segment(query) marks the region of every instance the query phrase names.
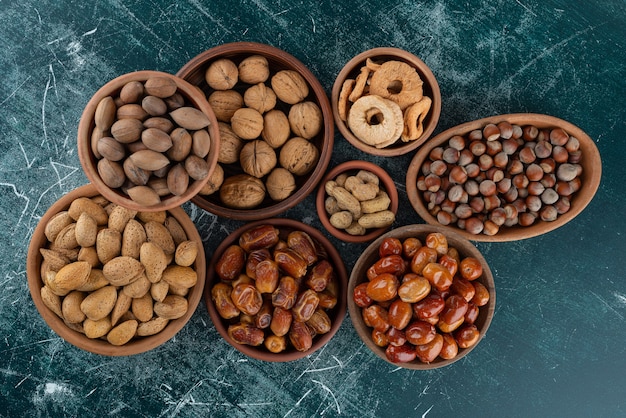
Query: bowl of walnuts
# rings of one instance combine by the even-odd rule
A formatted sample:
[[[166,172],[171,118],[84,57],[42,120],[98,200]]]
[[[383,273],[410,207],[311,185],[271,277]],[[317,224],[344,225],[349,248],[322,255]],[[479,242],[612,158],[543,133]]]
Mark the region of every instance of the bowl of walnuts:
[[[237,350],[253,358],[266,361],[279,362],[291,361],[305,357],[327,344],[339,328],[346,312],[346,297],[347,273],[340,254],[322,233],[306,224],[286,218],[273,218],[251,222],[232,232],[216,249],[208,267],[204,298],[211,318],[219,334]]]
[[[186,81],[167,73],[156,71],[138,71],[119,76],[108,82],[95,93],[84,108],[78,127],[77,138],[78,155],[85,174],[103,196],[112,202],[137,211],[161,211],[177,207],[189,200],[204,187],[217,164],[219,145],[219,132],[215,116],[204,95]]]
[[[286,52],[269,45],[249,42],[237,42],[217,46],[194,57],[179,70],[177,75],[198,87],[206,96],[217,118],[221,142],[217,168],[206,185],[192,201],[200,207],[217,215],[240,220],[256,220],[278,215],[297,204],[313,191],[326,170],[332,153],[334,128],[332,112],[326,93],[317,79],[303,63]]]
[[[170,340],[189,321],[202,297],[206,270],[206,259],[201,239],[193,223],[183,209],[178,207],[165,211],[153,211],[139,212],[111,202],[99,193],[95,186],[89,184],[70,191],[55,202],[42,217],[32,236],[27,255],[27,276],[30,293],[36,307],[48,326],[66,341],[83,350],[106,356],[127,356],[148,351]]]
[[[472,243],[463,237],[440,226],[417,224],[400,227],[381,236],[367,247],[356,262],[349,279],[348,290],[348,307],[351,320],[359,336],[368,348],[380,358],[396,366],[410,369],[425,370],[437,368],[452,364],[470,353],[478,345],[490,326],[494,313],[496,300],[494,277],[484,257]]]
[[[416,149],[428,139],[437,125],[441,110],[441,95],[438,83],[430,68],[419,58],[410,52],[401,49],[389,47],[378,47],[363,52],[350,59],[337,75],[331,93],[331,104],[336,125],[341,134],[356,148],[369,154],[381,156],[394,156],[403,155]]]

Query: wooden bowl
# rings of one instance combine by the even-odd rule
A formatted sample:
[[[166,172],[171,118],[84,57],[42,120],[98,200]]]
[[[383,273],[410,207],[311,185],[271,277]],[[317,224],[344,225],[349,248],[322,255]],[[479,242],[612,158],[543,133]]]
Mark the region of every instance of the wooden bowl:
[[[199,194],[192,199],[194,203],[210,213],[229,218],[248,221],[269,218],[282,213],[299,203],[314,190],[327,168],[332,153],[334,141],[334,126],[331,108],[325,91],[318,80],[308,68],[296,58],[284,51],[269,45],[251,42],[236,42],[221,45],[210,49],[194,57],[179,70],[177,75],[200,88],[208,97],[214,91],[208,85],[205,79],[205,73],[210,64],[218,59],[228,58],[238,65],[243,59],[252,55],[260,55],[266,58],[269,65],[270,77],[265,84],[269,86],[271,77],[280,70],[295,70],[305,79],[309,87],[309,94],[304,100],[314,102],[321,109],[323,120],[323,129],[309,141],[319,149],[319,159],[314,168],[304,175],[296,176],[296,190],[284,200],[274,201],[267,194],[262,203],[251,209],[239,209],[226,206],[221,200],[218,192],[208,195]],[[244,173],[238,162],[230,164],[221,164],[226,177]],[[277,99],[276,108],[288,114],[290,106]],[[233,88],[242,95],[250,85],[240,82]],[[280,153],[280,147],[275,153]]]
[[[330,170],[323,178],[318,189],[316,197],[316,207],[319,218],[326,230],[335,237],[345,242],[360,243],[371,241],[379,236],[389,229],[389,227],[384,228],[370,229],[363,235],[352,235],[340,229],[334,227],[330,222],[330,217],[325,208],[325,201],[328,196],[324,186],[327,181],[335,179],[340,174],[344,173],[352,175],[356,174],[360,170],[365,170],[373,173],[380,179],[380,184],[391,200],[388,210],[396,214],[398,209],[399,202],[397,189],[393,180],[387,172],[380,167],[370,162],[358,160],[353,160],[342,163]]]
[[[421,59],[407,51],[391,47],[379,47],[362,52],[347,62],[337,76],[331,92],[331,102],[336,125],[342,136],[358,149],[370,154],[380,156],[397,156],[406,154],[416,149],[428,139],[436,127],[441,113],[441,95],[438,83],[434,75],[430,69]],[[338,105],[341,89],[346,79],[355,79],[368,59],[379,61],[395,60],[407,63],[416,69],[423,82],[423,95],[430,97],[432,101],[431,107],[423,122],[423,132],[418,139],[408,142],[404,142],[400,139],[393,144],[384,148],[377,148],[362,141],[353,134],[345,121],[340,118]]]
[[[340,255],[336,249],[324,235],[316,229],[298,221],[285,218],[273,218],[249,223],[232,232],[216,249],[211,259],[207,273],[207,283],[205,289],[204,296],[209,314],[217,330],[224,339],[236,349],[246,355],[256,359],[273,362],[286,362],[302,358],[309,355],[318,350],[330,341],[339,328],[345,316],[346,308],[347,271]],[[297,351],[288,341],[286,350],[279,353],[273,353],[269,351],[262,345],[256,347],[237,343],[228,335],[228,326],[232,323],[238,321],[237,317],[231,320],[223,319],[218,312],[211,295],[211,291],[214,285],[221,281],[216,272],[216,264],[220,257],[229,246],[239,243],[239,238],[243,233],[261,225],[272,225],[279,230],[281,239],[285,239],[291,231],[302,231],[306,233],[313,239],[319,250],[318,254],[329,261],[333,267],[337,286],[337,304],[327,312],[332,324],[329,332],[313,337],[313,343],[310,349],[306,351]],[[267,330],[266,335],[272,331]]]
[[[47,245],[48,241],[44,233],[46,225],[51,218],[59,212],[67,210],[72,202],[79,197],[95,197],[100,195],[95,186],[88,184],[73,190],[62,197],[49,208],[39,222],[32,236],[27,255],[27,277],[30,294],[37,309],[50,328],[66,341],[81,349],[97,354],[108,356],[127,356],[146,352],[166,342],[176,335],[185,325],[189,321],[201,299],[206,273],[206,262],[204,250],[201,239],[193,223],[183,209],[179,207],[168,210],[169,214],[179,222],[189,239],[198,243],[198,253],[193,267],[197,274],[197,283],[187,294],[188,310],[183,316],[177,319],[170,320],[167,326],[160,332],[154,335],[145,337],[136,337],[125,345],[119,346],[112,345],[105,339],[91,339],[81,333],[69,328],[64,321],[45,305],[42,298],[41,291],[43,284],[41,276],[41,269],[43,260],[40,249]]]
[[[404,226],[393,230],[383,235],[370,244],[361,255],[353,267],[348,284],[348,308],[350,319],[359,336],[368,348],[380,358],[395,366],[418,370],[430,370],[449,365],[463,358],[476,348],[487,331],[491,323],[494,314],[496,303],[496,296],[494,278],[485,259],[475,246],[460,235],[438,226],[420,224]],[[371,265],[380,259],[379,252],[379,246],[384,239],[391,237],[396,238],[402,241],[411,237],[416,237],[424,244],[426,236],[433,232],[441,232],[446,236],[449,246],[457,249],[461,258],[472,256],[479,260],[483,268],[483,275],[476,280],[483,284],[491,294],[487,304],[479,308],[479,314],[474,323],[480,332],[479,340],[473,346],[464,349],[460,347],[457,356],[448,360],[438,357],[430,363],[423,363],[418,359],[404,363],[393,363],[386,356],[385,349],[375,344],[372,338],[372,328],[365,325],[362,314],[362,310],[355,302],[353,296],[356,286],[368,280],[367,271]]]
[[[450,138],[456,135],[465,135],[490,123],[496,124],[505,121],[513,125],[533,125],[539,129],[548,128],[562,128],[571,136],[575,137],[579,140],[582,157],[580,163],[583,169],[580,189],[570,197],[570,209],[553,221],[543,221],[539,218],[531,226],[502,226],[495,235],[473,234],[455,226],[451,225],[446,226],[447,230],[454,231],[471,240],[491,242],[504,241],[511,241],[529,238],[550,232],[564,225],[576,217],[590,202],[598,189],[601,178],[602,164],[599,152],[594,142],[586,133],[576,126],[568,122],[552,116],[537,114],[520,113],[493,116],[465,123],[449,129],[439,134],[427,142],[415,155],[410,163],[406,178],[406,188],[408,197],[412,205],[419,215],[429,224],[440,225],[436,217],[431,214],[428,209],[422,193],[418,190],[417,179],[422,174],[421,167],[428,158],[431,150],[447,143]]]
[[[207,182],[211,173],[216,166],[219,153],[219,130],[215,116],[204,95],[193,86],[185,81],[170,74],[156,71],[138,71],[119,76],[102,86],[91,98],[84,109],[78,127],[77,140],[78,154],[83,169],[90,182],[94,185],[100,193],[110,201],[137,211],[159,211],[171,209],[179,206],[191,199],[194,195],[198,193]],[[189,185],[186,191],[180,195],[168,194],[162,195],[160,203],[148,206],[139,203],[131,199],[124,189],[127,185],[117,188],[111,188],[104,182],[98,171],[97,166],[99,160],[94,153],[93,142],[96,138],[94,134],[96,109],[101,100],[109,96],[114,98],[118,96],[123,86],[132,81],[144,82],[151,77],[165,77],[176,82],[177,92],[181,94],[185,100],[185,105],[198,109],[209,118],[211,124],[207,127],[211,140],[210,149],[205,158],[209,169],[209,175],[203,179],[199,180],[190,179]],[[109,132],[102,135],[108,136]]]

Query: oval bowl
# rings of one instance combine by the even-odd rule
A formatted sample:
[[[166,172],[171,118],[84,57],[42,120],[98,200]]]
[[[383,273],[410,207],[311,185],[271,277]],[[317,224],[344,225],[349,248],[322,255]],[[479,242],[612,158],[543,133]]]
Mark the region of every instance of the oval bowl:
[[[397,189],[393,180],[387,172],[377,165],[367,161],[357,160],[342,163],[331,169],[324,177],[320,183],[316,196],[316,207],[319,218],[326,230],[335,237],[345,242],[356,243],[368,242],[376,238],[389,229],[389,227],[385,228],[370,229],[363,235],[352,235],[340,229],[336,228],[331,224],[329,215],[325,208],[325,200],[327,196],[324,185],[327,181],[335,179],[340,174],[345,173],[353,175],[360,170],[365,170],[373,173],[378,177],[383,188],[389,196],[391,202],[389,208],[395,215],[397,213],[399,202]]]
[[[204,293],[204,297],[210,317],[220,335],[231,345],[240,352],[250,357],[260,360],[274,362],[285,362],[299,359],[309,355],[323,347],[334,335],[338,330],[345,316],[346,308],[347,271],[339,253],[329,240],[317,229],[298,221],[285,218],[273,218],[248,223],[234,231],[217,247],[211,259],[207,272],[207,280]],[[288,349],[279,353],[273,353],[261,346],[256,347],[237,343],[228,335],[229,321],[224,319],[219,315],[211,296],[211,290],[214,284],[220,281],[215,269],[217,261],[226,248],[233,244],[237,244],[242,233],[258,226],[268,224],[279,229],[281,238],[285,239],[289,232],[298,230],[306,232],[322,250],[320,254],[324,253],[333,266],[337,282],[338,293],[336,305],[327,312],[332,322],[330,331],[313,339],[313,344],[309,350],[303,352],[295,350],[288,342]]]
[[[496,301],[496,294],[494,277],[485,259],[475,246],[460,235],[438,226],[422,224],[414,224],[394,229],[379,237],[366,248],[357,260],[351,272],[348,284],[348,310],[351,321],[360,338],[375,355],[393,365],[402,368],[418,370],[431,370],[449,365],[463,358],[478,346],[488,329],[494,316]],[[457,249],[461,259],[470,256],[477,258],[481,263],[483,270],[482,276],[476,280],[482,283],[490,293],[490,299],[485,306],[480,307],[479,314],[475,322],[480,332],[479,340],[472,346],[468,348],[459,348],[457,356],[451,359],[443,359],[438,357],[430,363],[424,363],[417,359],[406,363],[393,363],[386,356],[385,349],[376,345],[372,339],[372,328],[365,325],[360,307],[354,301],[353,294],[356,286],[368,280],[367,275],[367,269],[379,259],[379,247],[382,241],[390,237],[399,239],[401,241],[411,237],[416,237],[424,244],[426,236],[433,232],[441,232],[446,236],[449,246]]]
[[[251,55],[260,55],[265,57],[268,62],[271,76],[282,69],[294,70],[304,77],[309,86],[309,96],[304,100],[311,100],[319,106],[323,117],[323,130],[310,140],[317,146],[319,153],[319,158],[315,167],[305,175],[296,177],[296,190],[286,199],[279,201],[273,201],[267,195],[260,205],[251,209],[239,209],[228,207],[221,202],[218,192],[208,195],[199,194],[192,199],[194,203],[209,212],[226,218],[248,221],[263,219],[272,217],[282,213],[299,203],[313,191],[323,175],[329,163],[333,148],[334,140],[334,126],[331,107],[324,89],[314,75],[304,64],[289,53],[269,45],[251,42],[234,42],[215,47],[201,53],[189,61],[176,74],[201,89],[208,97],[213,90],[208,86],[205,80],[205,72],[209,65],[214,61],[221,58],[228,58],[237,64],[243,59]],[[238,163],[223,165],[225,176],[231,176],[244,172]],[[287,106],[278,99],[276,107],[286,111]],[[242,96],[244,87],[237,85],[234,89],[241,89]]]
[[[101,195],[93,185],[89,184],[77,188],[64,195],[51,206],[42,217],[35,229],[29,245],[26,265],[29,290],[34,303],[41,316],[50,328],[67,342],[79,348],[89,352],[106,356],[127,356],[141,353],[154,349],[172,338],[182,329],[192,316],[202,297],[206,272],[206,261],[205,254],[201,239],[192,221],[182,208],[178,207],[168,210],[169,214],[179,222],[189,239],[198,242],[198,254],[193,266],[197,273],[197,283],[187,294],[188,310],[181,318],[171,320],[163,330],[155,335],[144,337],[137,337],[126,344],[121,346],[115,346],[102,339],[90,339],[83,334],[69,328],[62,319],[50,310],[44,303],[40,292],[43,285],[41,274],[42,255],[39,250],[45,246],[48,242],[44,232],[46,224],[55,214],[68,209],[72,201],[80,197],[86,197],[90,198]]]
[[[115,78],[104,85],[95,93],[84,108],[78,127],[77,138],[78,155],[83,169],[90,182],[95,186],[100,193],[110,201],[128,208],[139,211],[159,211],[171,209],[179,206],[188,201],[204,187],[217,163],[217,159],[219,155],[219,131],[216,118],[204,95],[193,86],[180,78],[164,72],[146,70],[128,73]],[[165,77],[175,82],[178,90],[186,101],[186,105],[198,109],[209,118],[210,124],[207,128],[211,139],[210,149],[205,158],[208,165],[208,174],[204,179],[198,180],[190,179],[189,186],[184,193],[177,195],[170,193],[161,197],[160,203],[149,206],[143,205],[133,200],[120,188],[110,188],[103,180],[98,172],[97,165],[99,159],[95,155],[92,146],[92,133],[96,127],[94,122],[96,109],[100,101],[107,96],[117,97],[123,86],[129,82],[134,81],[144,82],[150,77]]]
[[[583,130],[569,122],[549,115],[524,113],[493,116],[465,123],[451,128],[437,135],[427,142],[415,155],[411,161],[407,172],[406,183],[407,195],[413,207],[422,219],[431,225],[441,225],[435,216],[430,213],[422,195],[417,186],[417,180],[421,173],[421,168],[423,164],[429,157],[431,150],[446,143],[454,135],[465,135],[474,130],[479,129],[490,123],[497,124],[504,121],[514,125],[533,125],[540,129],[549,128],[561,128],[579,140],[582,158],[580,164],[583,169],[580,189],[570,199],[570,209],[553,221],[544,221],[538,218],[531,226],[502,226],[495,235],[473,234],[455,226],[450,225],[444,226],[447,230],[455,232],[472,241],[497,242],[511,241],[535,237],[550,232],[566,224],[576,217],[590,203],[598,188],[601,180],[602,163],[598,149],[593,141]]]
[[[416,149],[428,139],[436,127],[441,113],[441,95],[438,83],[430,68],[419,58],[410,52],[395,47],[378,47],[360,53],[347,62],[337,75],[331,91],[331,102],[336,125],[342,136],[358,149],[372,155],[392,157],[406,154]],[[431,107],[423,122],[423,132],[418,139],[408,142],[404,142],[400,139],[393,144],[384,148],[377,148],[363,142],[353,134],[345,121],[340,118],[338,103],[341,90],[346,78],[355,79],[368,58],[377,61],[399,60],[413,66],[422,79],[424,95],[430,97],[432,101]]]

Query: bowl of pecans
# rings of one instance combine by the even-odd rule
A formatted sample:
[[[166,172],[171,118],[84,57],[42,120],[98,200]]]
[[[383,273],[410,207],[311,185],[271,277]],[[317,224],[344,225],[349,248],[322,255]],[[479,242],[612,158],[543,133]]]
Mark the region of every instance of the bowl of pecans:
[[[219,153],[219,132],[215,116],[204,95],[189,83],[170,74],[156,71],[138,71],[122,75],[108,82],[95,93],[84,108],[78,128],[77,139],[78,154],[83,170],[92,184],[110,201],[138,211],[161,211],[176,207],[189,200],[204,187],[216,166]]]
[[[331,94],[331,102],[336,125],[341,134],[354,146],[360,150],[373,155],[384,156],[394,156],[403,155],[416,149],[427,140],[434,130],[438,122],[441,110],[441,94],[436,78],[430,69],[420,58],[409,52],[396,48],[382,47],[364,51],[347,62],[336,77]]]
[[[602,165],[599,152],[593,140],[577,126],[553,116],[523,113],[494,116],[462,124],[444,131],[427,142],[413,157],[406,175],[407,196],[417,213],[429,224],[444,226],[473,241],[510,241],[534,237],[554,230],[572,220],[590,203],[600,184]]]
[[[194,57],[179,70],[177,75],[194,85],[205,95],[217,117],[221,143],[217,168],[207,184],[192,201],[208,212],[233,219],[248,220],[266,219],[284,212],[300,202],[314,190],[328,166],[334,143],[334,126],[331,108],[324,89],[310,70],[301,62],[289,53],[269,45],[250,42],[235,42],[214,47]]]

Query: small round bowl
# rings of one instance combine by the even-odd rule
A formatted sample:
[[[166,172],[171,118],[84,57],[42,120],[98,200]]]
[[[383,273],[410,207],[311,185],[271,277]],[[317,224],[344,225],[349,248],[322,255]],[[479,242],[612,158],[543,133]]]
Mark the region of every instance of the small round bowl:
[[[122,346],[114,346],[105,339],[91,339],[81,333],[69,328],[64,321],[45,305],[42,298],[41,291],[43,284],[41,276],[42,256],[39,250],[47,245],[48,241],[44,232],[46,225],[51,218],[59,212],[67,210],[72,202],[79,197],[86,197],[91,198],[101,195],[91,183],[77,188],[64,195],[51,206],[41,218],[32,236],[27,255],[27,277],[30,293],[34,303],[40,314],[50,328],[66,341],[79,348],[89,352],[106,356],[128,356],[145,352],[155,348],[171,339],[182,329],[192,316],[202,297],[206,273],[206,261],[204,249],[200,236],[189,216],[179,207],[168,210],[169,214],[179,222],[189,239],[198,243],[198,253],[193,267],[197,274],[197,284],[190,289],[186,297],[188,302],[188,310],[183,316],[177,319],[170,320],[167,326],[157,334],[145,337],[137,337]]]
[[[319,218],[326,230],[335,237],[345,242],[356,243],[368,242],[378,237],[390,228],[384,228],[370,229],[363,235],[352,235],[340,229],[336,228],[331,224],[329,215],[325,208],[325,201],[327,196],[324,185],[327,181],[335,179],[340,174],[345,173],[353,175],[360,170],[366,170],[375,174],[380,179],[380,184],[391,200],[388,210],[397,213],[399,202],[397,189],[393,180],[387,172],[380,167],[370,162],[358,160],[353,160],[342,163],[330,170],[323,178],[318,189],[316,197],[316,207]]]
[[[264,219],[278,215],[299,203],[312,192],[325,172],[330,160],[334,143],[334,127],[331,107],[325,91],[319,81],[305,65],[293,56],[284,51],[269,45],[251,42],[235,42],[218,46],[201,53],[189,61],[176,74],[201,89],[208,97],[213,91],[208,85],[205,79],[205,72],[212,62],[222,58],[228,58],[238,65],[243,59],[252,55],[260,55],[266,58],[269,64],[270,78],[277,72],[283,70],[295,70],[305,79],[309,87],[309,96],[304,99],[316,103],[322,112],[323,127],[319,133],[310,140],[319,150],[319,158],[316,166],[305,175],[296,176],[296,189],[289,197],[280,201],[273,201],[267,194],[261,204],[251,209],[237,209],[226,206],[221,200],[218,192],[208,195],[199,194],[192,199],[194,203],[208,212],[227,218],[248,221]],[[223,164],[224,178],[243,173],[239,163]],[[277,99],[276,108],[288,114],[288,106]],[[249,85],[240,82],[233,88],[242,94]]]
[[[331,92],[331,103],[336,125],[342,136],[358,149],[370,154],[380,156],[397,156],[406,154],[416,149],[428,139],[436,127],[441,113],[441,93],[437,80],[428,66],[418,57],[404,50],[391,47],[379,47],[362,52],[347,62],[337,76]],[[346,79],[355,79],[368,59],[379,61],[386,61],[393,60],[405,62],[415,68],[423,82],[423,94],[431,99],[432,103],[429,111],[423,122],[423,132],[419,138],[405,143],[400,139],[393,144],[383,148],[377,148],[362,141],[353,134],[347,124],[339,115],[339,98],[342,87]]]
[[[299,359],[309,355],[327,344],[338,330],[346,314],[346,304],[347,272],[339,252],[321,232],[314,228],[298,221],[285,218],[273,218],[248,223],[234,231],[219,245],[212,256],[207,272],[207,280],[204,293],[205,302],[210,316],[217,330],[224,339],[236,349],[247,356],[260,360],[272,362],[286,362]],[[270,224],[279,230],[281,239],[285,239],[291,231],[302,231],[308,234],[319,247],[318,255],[322,255],[333,265],[337,288],[337,301],[335,306],[327,312],[332,324],[329,332],[314,337],[312,347],[306,351],[297,351],[288,343],[287,349],[279,353],[273,353],[269,351],[262,345],[257,347],[236,343],[228,334],[228,327],[233,320],[226,320],[221,317],[216,308],[211,296],[212,287],[221,280],[216,272],[216,264],[221,255],[230,245],[238,244],[240,236],[245,232],[258,226]]]
[[[188,201],[201,190],[208,181],[211,173],[216,166],[219,153],[219,131],[216,118],[204,95],[193,86],[180,78],[164,72],[146,70],[124,74],[108,82],[95,93],[84,108],[78,127],[77,138],[78,155],[83,169],[87,177],[100,193],[110,201],[137,211],[159,211],[171,209],[179,206]],[[161,197],[160,203],[149,206],[143,205],[131,199],[122,188],[110,188],[103,180],[98,172],[97,165],[99,160],[94,153],[92,142],[94,140],[95,118],[96,109],[100,101],[108,96],[117,97],[123,86],[132,81],[144,82],[152,77],[165,77],[175,81],[177,88],[177,92],[181,94],[185,100],[185,106],[193,107],[199,110],[209,118],[210,124],[207,128],[211,139],[210,150],[205,158],[210,172],[203,180],[196,180],[190,179],[189,186],[185,192],[179,195],[169,194]]]
[[[366,248],[354,265],[348,283],[348,307],[350,319],[359,336],[368,348],[380,358],[395,366],[418,370],[430,370],[449,365],[461,359],[478,346],[488,329],[493,318],[496,304],[496,297],[494,277],[485,259],[475,246],[460,235],[438,226],[419,224],[400,227],[384,234]],[[360,307],[356,305],[353,296],[355,287],[361,283],[367,281],[367,269],[379,259],[379,245],[386,238],[393,237],[402,241],[411,237],[416,237],[424,244],[426,236],[433,232],[441,232],[446,236],[449,246],[457,249],[461,259],[471,256],[479,260],[483,268],[483,275],[476,280],[484,285],[491,295],[487,304],[479,308],[479,314],[474,323],[480,332],[479,340],[472,346],[468,348],[459,348],[457,356],[451,359],[444,359],[438,357],[430,363],[423,363],[418,359],[404,363],[393,363],[386,356],[385,349],[375,344],[372,339],[372,328],[365,325]]]
[[[483,128],[488,124],[497,124],[501,122],[507,122],[513,125],[533,125],[539,129],[562,128],[571,136],[576,137],[579,141],[582,159],[579,163],[582,167],[581,188],[570,197],[570,209],[557,217],[555,221],[544,221],[539,218],[530,226],[501,226],[495,235],[477,234],[472,234],[452,224],[445,226],[446,230],[456,232],[470,240],[488,242],[501,242],[525,239],[538,236],[552,231],[566,224],[576,217],[591,201],[599,186],[601,178],[602,164],[599,152],[593,140],[580,128],[566,121],[549,115],[524,113],[493,116],[465,123],[451,128],[439,134],[427,142],[413,157],[408,168],[406,179],[406,189],[408,197],[413,207],[422,219],[431,225],[441,225],[436,218],[429,211],[422,192],[418,190],[417,179],[422,173],[421,168],[433,149],[447,143],[450,138],[456,135],[465,135],[472,131]]]

